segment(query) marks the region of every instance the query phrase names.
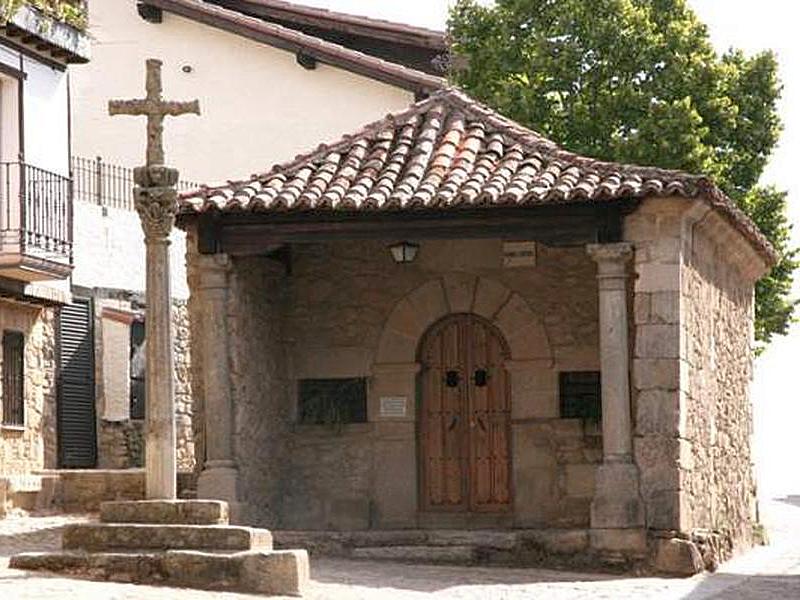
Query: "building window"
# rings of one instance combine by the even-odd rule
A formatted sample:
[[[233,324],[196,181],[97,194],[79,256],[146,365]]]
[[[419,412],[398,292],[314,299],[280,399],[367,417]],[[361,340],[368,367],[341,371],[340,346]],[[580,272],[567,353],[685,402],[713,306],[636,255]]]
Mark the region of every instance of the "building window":
[[[601,373],[596,371],[577,371],[575,372],[561,372],[559,378],[560,410],[561,418],[575,418],[600,421],[602,413],[601,390]]]
[[[299,407],[298,414],[298,421],[303,424],[334,424],[361,423],[367,421],[367,387],[365,378],[344,378],[340,379],[301,379],[298,384]]]
[[[146,385],[145,374],[145,323],[141,320],[134,320],[130,326],[130,418],[140,420],[145,418]]]
[[[3,425],[16,426],[24,426],[24,333],[13,331],[5,331],[3,335],[2,350],[3,398]]]

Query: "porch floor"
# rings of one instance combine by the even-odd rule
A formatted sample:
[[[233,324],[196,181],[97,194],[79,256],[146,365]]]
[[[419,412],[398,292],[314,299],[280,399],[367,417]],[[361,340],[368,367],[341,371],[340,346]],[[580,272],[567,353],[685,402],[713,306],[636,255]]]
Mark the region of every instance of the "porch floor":
[[[400,530],[358,530],[344,531],[322,530],[272,530],[276,548],[306,548],[311,555],[401,562],[443,564],[483,564],[577,566],[587,567],[597,562],[589,553],[589,529],[582,529],[404,529]]]

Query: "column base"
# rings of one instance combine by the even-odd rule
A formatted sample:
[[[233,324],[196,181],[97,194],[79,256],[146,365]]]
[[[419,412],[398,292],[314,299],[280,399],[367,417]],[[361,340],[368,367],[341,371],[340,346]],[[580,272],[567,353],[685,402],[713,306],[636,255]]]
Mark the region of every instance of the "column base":
[[[611,462],[600,465],[597,470],[595,494],[591,506],[591,529],[636,529],[645,527],[645,518],[644,507],[639,488],[639,475],[638,468],[631,462]]]
[[[641,559],[647,554],[647,537],[645,528],[614,529],[590,529],[590,547],[604,556],[615,555],[629,559]]]
[[[241,505],[238,498],[238,468],[231,466],[211,466],[205,468],[199,475],[197,486],[197,499],[209,499],[226,501],[230,507],[231,520],[235,522],[239,519],[235,518],[240,513]]]

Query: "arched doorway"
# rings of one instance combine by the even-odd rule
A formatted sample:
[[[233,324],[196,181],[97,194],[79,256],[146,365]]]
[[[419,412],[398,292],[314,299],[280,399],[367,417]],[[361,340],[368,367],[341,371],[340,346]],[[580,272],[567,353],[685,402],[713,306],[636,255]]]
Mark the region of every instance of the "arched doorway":
[[[509,510],[511,505],[510,412],[509,379],[504,364],[509,357],[508,347],[500,332],[488,321],[474,314],[457,314],[446,317],[433,325],[422,338],[419,350],[421,369],[421,401],[418,414],[421,508],[428,511],[501,512]]]

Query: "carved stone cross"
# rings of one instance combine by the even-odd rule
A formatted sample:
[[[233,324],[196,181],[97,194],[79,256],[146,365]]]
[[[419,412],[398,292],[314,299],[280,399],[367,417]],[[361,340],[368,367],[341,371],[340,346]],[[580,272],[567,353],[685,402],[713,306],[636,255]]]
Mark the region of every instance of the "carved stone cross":
[[[199,104],[197,100],[187,102],[171,101],[162,100],[161,60],[150,59],[146,60],[146,98],[131,100],[109,100],[109,115],[124,115],[147,116],[147,143],[146,166],[164,165],[163,134],[163,121],[165,116],[179,116],[185,114],[200,114]]]
[[[146,62],[146,98],[137,100],[118,100],[109,102],[109,114],[114,115],[142,115],[147,117],[147,165],[134,169],[134,204],[140,218],[144,234],[146,251],[146,413],[145,486],[147,499],[176,499],[176,484],[175,413],[174,409],[172,311],[169,252],[170,236],[177,209],[177,192],[178,170],[164,165],[163,134],[163,121],[165,116],[176,116],[189,113],[199,114],[199,102],[172,102],[162,100],[161,61],[149,58]]]

